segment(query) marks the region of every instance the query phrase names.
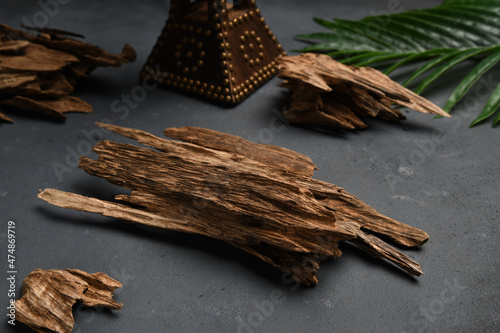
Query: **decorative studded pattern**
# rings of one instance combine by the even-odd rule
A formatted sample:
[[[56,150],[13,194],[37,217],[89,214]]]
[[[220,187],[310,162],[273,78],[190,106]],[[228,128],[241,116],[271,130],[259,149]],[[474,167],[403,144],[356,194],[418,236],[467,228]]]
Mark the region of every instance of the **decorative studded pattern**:
[[[198,0],[192,3],[188,0],[172,0],[169,18],[141,73],[141,77],[145,77],[162,85],[198,95],[208,99],[234,105],[239,103],[276,74],[278,61],[285,53],[261,15],[254,0],[245,0],[234,6],[223,0],[208,1]]]

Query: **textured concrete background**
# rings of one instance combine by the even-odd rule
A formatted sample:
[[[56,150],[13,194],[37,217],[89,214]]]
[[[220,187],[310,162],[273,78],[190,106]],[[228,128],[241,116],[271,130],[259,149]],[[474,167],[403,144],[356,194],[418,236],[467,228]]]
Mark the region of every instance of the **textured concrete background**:
[[[287,103],[287,95],[274,79],[239,106],[228,110],[163,89],[152,90],[128,115],[113,112],[112,103],[138,86],[139,71],[165,22],[169,5],[168,1],[106,1],[60,0],[61,6],[46,25],[85,34],[87,41],[101,46],[108,51],[118,52],[124,43],[130,43],[138,52],[138,62],[118,68],[100,68],[78,86],[75,95],[91,103],[95,110],[92,115],[70,114],[64,124],[36,116],[10,114],[16,123],[0,125],[0,252],[6,272],[6,234],[8,220],[16,221],[17,294],[20,298],[22,279],[33,269],[78,268],[90,272],[102,271],[125,283],[116,293],[116,299],[124,304],[123,309],[115,312],[78,308],[75,312],[75,332],[280,332],[493,332],[500,326],[498,214],[500,128],[491,129],[491,122],[469,129],[468,125],[486,102],[486,97],[470,93],[468,107],[460,103],[450,120],[434,120],[432,116],[406,111],[408,120],[397,124],[369,119],[369,130],[326,133],[290,126],[278,130],[270,125],[276,119],[272,109],[282,109]],[[113,124],[142,129],[160,136],[165,127],[201,126],[292,149],[310,156],[319,167],[315,178],[342,186],[381,212],[430,233],[430,241],[419,250],[403,250],[421,264],[426,275],[415,279],[386,263],[372,259],[351,246],[342,245],[342,258],[324,262],[319,273],[319,285],[313,288],[295,288],[293,283],[282,281],[281,273],[252,257],[214,240],[125,224],[120,221],[50,206],[35,197],[39,189],[54,188],[106,199],[124,191],[73,167],[75,153],[95,156],[88,152],[90,143],[101,137],[93,122],[108,118]],[[258,1],[264,17],[287,51],[303,46],[293,39],[293,35],[321,30],[312,21],[312,17],[356,19],[388,9],[394,1],[312,1],[306,6],[303,1]],[[43,10],[36,1],[17,1],[2,2],[0,22],[15,26],[20,22],[43,18],[38,13]],[[425,96],[442,107],[465,70],[458,69],[429,89]],[[442,2],[399,0],[404,9],[433,6]],[[14,328],[3,321],[0,325],[1,332],[30,332],[28,328],[20,323]],[[7,285],[1,277],[0,298],[3,311],[7,305]],[[57,176],[54,165],[66,165],[68,169]],[[129,142],[115,135],[105,133],[106,138]]]

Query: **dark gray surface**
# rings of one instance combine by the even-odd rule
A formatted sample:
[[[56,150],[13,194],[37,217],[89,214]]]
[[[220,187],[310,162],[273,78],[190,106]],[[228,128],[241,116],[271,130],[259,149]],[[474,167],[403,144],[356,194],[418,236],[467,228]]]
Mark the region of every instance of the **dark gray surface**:
[[[166,20],[168,1],[91,1],[73,0],[61,6],[47,26],[83,33],[88,41],[116,53],[126,41],[138,51],[136,64],[96,70],[90,78],[79,86],[75,95],[91,103],[96,111],[92,115],[70,114],[64,124],[38,117],[12,115],[15,125],[0,125],[0,156],[1,258],[6,272],[6,223],[13,219],[17,226],[17,297],[21,296],[21,280],[33,269],[78,268],[90,272],[104,272],[125,283],[116,293],[116,299],[125,304],[121,311],[75,310],[76,332],[235,332],[247,322],[254,323],[254,332],[425,332],[493,332],[499,329],[499,257],[498,232],[499,152],[500,132],[486,124],[469,129],[468,125],[486,101],[486,97],[469,94],[469,106],[459,105],[452,120],[432,120],[433,116],[407,112],[408,121],[395,124],[371,119],[368,130],[329,134],[291,126],[278,129],[271,126],[274,119],[273,108],[280,109],[287,103],[287,97],[274,79],[238,107],[226,109],[160,89],[151,91],[126,118],[111,109],[112,102],[131,92],[138,83],[138,73]],[[72,166],[59,180],[53,168],[58,163],[64,165],[71,151],[87,154],[89,140],[86,133],[97,130],[93,123],[107,118],[116,125],[138,128],[160,136],[165,127],[184,126],[201,126],[292,149],[310,156],[319,167],[314,178],[340,185],[386,215],[429,232],[430,240],[421,250],[404,251],[422,264],[425,275],[415,279],[381,261],[371,259],[351,246],[344,245],[342,258],[324,262],[319,273],[319,285],[314,288],[295,288],[292,283],[284,282],[280,273],[246,254],[213,240],[125,224],[120,221],[50,206],[35,197],[39,188],[55,188],[108,199],[123,191]],[[286,50],[301,47],[292,35],[319,30],[311,20],[313,16],[350,18],[355,19],[387,9],[393,1],[313,1],[306,5],[301,1],[258,1],[263,15]],[[36,1],[17,1],[2,2],[0,21],[16,27],[24,16],[30,20],[41,8]],[[435,86],[425,96],[442,107],[452,90],[451,84],[464,73],[457,72]],[[432,6],[442,1],[400,1],[404,9]],[[27,327],[19,323],[14,328],[3,322],[0,326],[2,332],[30,332]],[[1,278],[0,298],[4,312],[7,301],[5,278]],[[127,142],[115,135],[105,134],[106,138]],[[269,303],[276,293],[282,296],[279,302]]]

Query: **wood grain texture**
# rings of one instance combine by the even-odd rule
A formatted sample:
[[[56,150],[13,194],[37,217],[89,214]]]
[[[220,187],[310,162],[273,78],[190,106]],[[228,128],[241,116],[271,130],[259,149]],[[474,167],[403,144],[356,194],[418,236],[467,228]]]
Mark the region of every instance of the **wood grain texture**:
[[[97,306],[118,310],[123,306],[113,299],[113,293],[115,289],[122,287],[121,283],[102,273],[90,274],[77,269],[55,270],[46,270],[36,269],[23,280],[22,298],[15,302],[17,320],[24,323],[36,331],[43,333],[49,332],[68,333],[73,330],[74,322],[72,311],[74,304],[80,302],[89,307]]]
[[[142,131],[108,124],[98,124],[104,128],[133,139],[153,149],[103,140],[95,145],[93,151],[99,155],[97,160],[81,156],[79,167],[88,173],[103,178],[113,184],[132,190],[130,194],[120,194],[115,198],[123,203],[110,202],[48,188],[38,194],[40,198],[56,206],[95,213],[171,230],[198,234],[221,240],[258,257],[292,276],[296,280],[306,285],[315,284],[321,258],[342,255],[337,243],[350,240],[373,256],[384,258],[415,275],[421,275],[422,271],[416,262],[369,233],[374,232],[402,245],[409,246],[420,246],[428,240],[428,235],[423,231],[394,220],[378,212],[341,188],[312,178],[312,170],[317,167],[306,156],[276,146],[256,144],[235,136],[195,127],[165,129],[165,135],[187,141],[181,142],[164,139]],[[294,158],[296,163],[286,163]]]
[[[86,43],[69,37],[75,37],[84,38],[82,35],[57,29],[36,28],[24,26],[24,28],[40,32],[39,34],[33,34],[1,24],[0,25],[0,34],[9,36],[11,41],[14,38],[28,41],[33,44],[42,45],[52,50],[58,50],[75,57],[81,62],[86,62],[98,66],[107,66],[118,67],[125,63],[135,62],[136,58],[136,52],[129,44],[124,45],[120,54],[116,54],[110,53],[93,44]]]
[[[250,159],[267,164],[274,164],[287,170],[294,173],[311,176],[317,167],[309,157],[284,148],[272,145],[252,143],[237,136],[199,127],[184,127],[180,128],[169,128],[164,131],[164,135],[171,138],[180,140],[204,147],[227,152],[235,152]]]
[[[349,66],[340,63],[328,56],[320,54],[307,53],[297,56],[288,56],[281,59],[279,66],[279,77],[283,79],[282,86],[289,88],[292,92],[292,100],[290,108],[283,113],[289,121],[295,123],[346,129],[366,128],[366,124],[361,119],[369,117],[377,117],[394,122],[405,118],[399,110],[391,107],[392,104],[404,106],[420,112],[440,115],[446,117],[450,117],[448,113],[429,101],[395,82],[382,73],[372,68]]]
[[[36,28],[24,27],[38,32],[38,34],[33,34],[0,24],[0,104],[7,105],[19,109],[25,109],[41,113],[58,118],[65,118],[64,113],[69,112],[92,112],[92,106],[77,98],[69,96],[80,79],[86,76],[98,66],[120,66],[121,64],[135,61],[135,51],[129,45],[125,45],[121,54],[111,54],[94,45],[85,43],[69,37],[84,37],[80,35],[56,29]],[[0,115],[0,121],[13,122],[10,118]]]
[[[18,76],[14,86],[12,83],[10,88],[5,87],[0,91],[4,94],[7,94],[15,96],[25,96],[47,98],[64,97],[73,92],[74,87],[67,79],[65,75],[59,72],[50,72],[46,73],[39,73],[35,75]]]
[[[0,66],[1,70],[19,71],[45,72],[58,71],[60,70],[72,62],[77,62],[78,58],[68,53],[50,49],[42,45],[30,43],[28,46],[21,50],[20,50],[18,54],[0,54]]]
[[[70,112],[78,112],[89,113],[93,110],[91,105],[76,97],[70,96],[64,96],[54,100],[38,100],[26,97],[16,96],[11,99],[0,102],[0,104],[15,107],[21,109],[34,111],[48,115],[53,117],[63,119],[67,117],[63,113]]]

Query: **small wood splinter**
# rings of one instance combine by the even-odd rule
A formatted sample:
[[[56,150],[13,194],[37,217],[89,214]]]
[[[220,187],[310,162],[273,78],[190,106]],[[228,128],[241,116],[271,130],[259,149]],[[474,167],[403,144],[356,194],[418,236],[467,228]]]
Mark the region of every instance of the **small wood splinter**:
[[[116,310],[121,309],[122,305],[113,299],[113,290],[122,287],[121,283],[102,273],[90,274],[77,269],[56,270],[58,269],[48,270],[36,269],[23,280],[22,298],[15,302],[17,320],[24,323],[34,330],[41,333],[51,332],[68,333],[73,330],[74,322],[72,311],[73,305],[79,302],[88,307],[104,307]]]
[[[410,273],[417,276],[423,274],[419,264],[368,232],[374,232],[404,246],[420,246],[428,240],[428,235],[423,231],[394,220],[378,212],[341,188],[329,183],[316,180],[311,177],[317,167],[307,156],[276,146],[253,143],[236,136],[196,127],[170,128],[163,131],[166,136],[183,142],[163,139],[143,131],[106,124],[97,124],[102,127],[157,150],[103,140],[92,149],[100,156],[95,160],[81,156],[79,166],[89,174],[101,177],[112,183],[132,190],[131,195],[119,195],[115,197],[126,204],[110,202],[48,188],[38,194],[40,198],[56,206],[94,213],[176,231],[199,234],[221,240],[258,257],[292,276],[295,280],[307,285],[318,283],[317,273],[321,259],[328,256],[340,257],[339,241],[350,241],[371,255],[387,259]]]

